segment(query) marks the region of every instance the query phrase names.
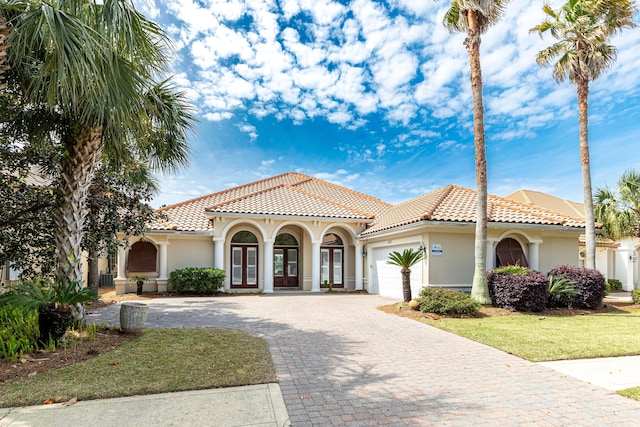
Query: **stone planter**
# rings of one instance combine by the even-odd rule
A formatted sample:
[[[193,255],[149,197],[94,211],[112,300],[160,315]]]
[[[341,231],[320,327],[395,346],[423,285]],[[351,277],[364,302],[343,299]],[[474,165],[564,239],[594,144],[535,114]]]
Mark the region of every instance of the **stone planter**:
[[[145,329],[145,325],[149,312],[149,307],[145,304],[137,302],[125,302],[121,304],[120,313],[120,324],[121,330],[125,333],[139,333]]]

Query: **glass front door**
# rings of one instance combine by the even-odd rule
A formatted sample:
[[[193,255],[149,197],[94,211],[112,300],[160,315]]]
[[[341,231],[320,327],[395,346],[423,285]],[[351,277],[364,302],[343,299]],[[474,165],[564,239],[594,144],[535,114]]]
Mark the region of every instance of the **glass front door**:
[[[321,248],[321,285],[327,285],[331,283],[332,287],[340,288],[344,288],[343,275],[343,248]]]
[[[254,246],[231,246],[232,254],[231,259],[232,263],[231,270],[232,274],[231,281],[231,287],[238,288],[242,287],[253,288],[257,288],[258,284],[257,277],[258,269],[258,265],[257,261],[258,257],[258,248]]]
[[[298,288],[298,248],[276,248],[274,250],[274,287],[289,288]]]

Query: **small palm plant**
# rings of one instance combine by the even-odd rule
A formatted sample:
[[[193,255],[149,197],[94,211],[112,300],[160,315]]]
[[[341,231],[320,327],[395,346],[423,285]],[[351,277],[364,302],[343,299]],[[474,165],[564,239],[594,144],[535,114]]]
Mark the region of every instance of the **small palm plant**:
[[[411,285],[410,281],[411,267],[424,259],[424,252],[420,250],[415,250],[411,248],[407,248],[401,253],[397,251],[391,252],[388,257],[387,264],[389,264],[401,267],[403,294],[404,302],[410,302],[412,298],[411,291]]]
[[[43,287],[38,281],[26,281],[19,284],[0,296],[0,306],[7,305],[19,307],[29,310],[36,309],[38,312],[39,334],[38,342],[46,345],[50,339],[58,341],[72,324],[80,306],[88,302],[97,300],[98,296],[88,288],[79,288],[75,282],[68,281]]]
[[[549,307],[570,307],[574,297],[581,294],[580,290],[575,289],[575,282],[561,276],[555,277],[550,274],[548,287],[549,295]]]

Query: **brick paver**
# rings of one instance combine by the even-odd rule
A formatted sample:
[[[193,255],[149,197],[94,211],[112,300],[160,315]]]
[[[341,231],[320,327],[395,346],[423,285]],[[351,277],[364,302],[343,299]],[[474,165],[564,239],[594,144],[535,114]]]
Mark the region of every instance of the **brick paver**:
[[[640,403],[621,397],[612,392],[494,349],[409,319],[392,315],[376,310],[377,306],[392,303],[389,299],[373,295],[277,294],[217,298],[159,299],[147,301],[151,309],[147,327],[223,327],[244,330],[263,337],[269,345],[292,426],[636,426],[640,417]],[[114,304],[89,315],[96,322],[117,322],[119,306]]]

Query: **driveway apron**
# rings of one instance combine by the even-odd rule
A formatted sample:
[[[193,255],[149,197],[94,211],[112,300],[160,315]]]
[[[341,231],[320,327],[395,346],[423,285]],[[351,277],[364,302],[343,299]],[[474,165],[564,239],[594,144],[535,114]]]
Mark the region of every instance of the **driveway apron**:
[[[640,403],[621,397],[612,392],[486,346],[412,320],[380,312],[376,307],[394,302],[381,296],[353,294],[278,294],[206,298],[173,298],[146,301],[151,308],[146,327],[218,327],[242,330],[262,337],[268,342],[292,426],[636,426],[640,417]],[[90,313],[91,321],[118,324],[119,303]]]

